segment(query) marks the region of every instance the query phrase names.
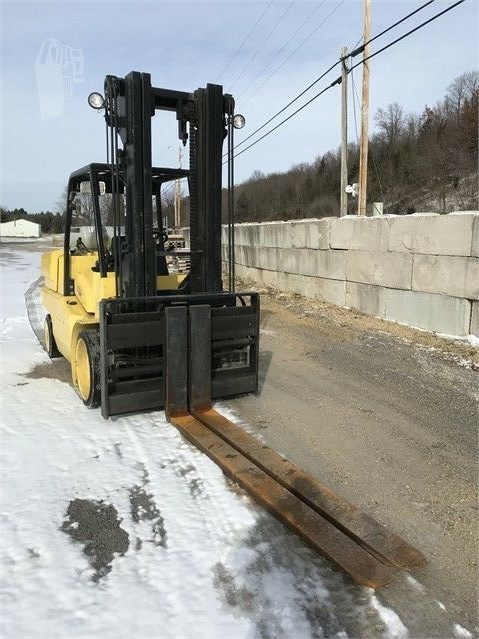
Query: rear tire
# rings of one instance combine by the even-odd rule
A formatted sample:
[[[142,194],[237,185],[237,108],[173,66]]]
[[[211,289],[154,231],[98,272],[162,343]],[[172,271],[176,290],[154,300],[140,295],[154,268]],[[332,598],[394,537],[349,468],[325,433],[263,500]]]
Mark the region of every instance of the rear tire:
[[[101,402],[100,358],[100,343],[98,330],[87,330],[79,333],[74,352],[74,363],[79,394],[85,405],[91,408],[95,408],[99,406]]]
[[[55,339],[53,334],[53,330],[51,317],[48,313],[45,318],[44,326],[45,340],[45,349],[51,359],[61,357],[61,354],[57,347]]]

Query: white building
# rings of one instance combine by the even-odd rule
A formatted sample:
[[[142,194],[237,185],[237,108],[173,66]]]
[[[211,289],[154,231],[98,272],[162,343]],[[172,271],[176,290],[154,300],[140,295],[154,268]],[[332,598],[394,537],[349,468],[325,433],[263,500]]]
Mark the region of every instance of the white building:
[[[0,237],[4,238],[13,237],[37,238],[41,236],[41,225],[24,219],[18,219],[13,221],[0,223]]]

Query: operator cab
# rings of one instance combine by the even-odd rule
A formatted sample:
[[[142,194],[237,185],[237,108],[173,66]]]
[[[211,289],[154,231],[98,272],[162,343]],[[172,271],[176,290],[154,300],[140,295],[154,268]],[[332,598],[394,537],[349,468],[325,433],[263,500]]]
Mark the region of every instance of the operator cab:
[[[105,278],[110,271],[121,276],[123,262],[131,251],[126,242],[126,190],[124,176],[121,170],[112,180],[111,165],[95,163],[86,166],[69,175],[64,242],[64,272],[65,295],[71,295],[74,290],[74,282],[71,275],[71,261],[74,257],[86,255],[97,255],[97,261],[91,268]],[[164,185],[178,179],[189,177],[189,170],[156,167],[152,169],[152,188],[154,209],[156,214],[152,230],[155,241],[155,256],[158,294],[164,293],[187,292],[190,251],[186,250],[184,238],[164,223],[162,207],[162,189]]]

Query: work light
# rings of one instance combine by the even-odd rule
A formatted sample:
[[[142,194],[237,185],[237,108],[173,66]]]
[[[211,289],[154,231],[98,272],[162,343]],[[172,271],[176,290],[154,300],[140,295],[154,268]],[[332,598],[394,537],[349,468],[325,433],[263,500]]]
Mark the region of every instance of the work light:
[[[88,104],[93,108],[98,110],[103,108],[105,103],[105,101],[103,97],[100,93],[96,92],[92,92],[88,97]]]
[[[240,114],[236,114],[233,119],[233,124],[234,128],[239,129],[243,128],[245,125],[245,118],[244,116]]]

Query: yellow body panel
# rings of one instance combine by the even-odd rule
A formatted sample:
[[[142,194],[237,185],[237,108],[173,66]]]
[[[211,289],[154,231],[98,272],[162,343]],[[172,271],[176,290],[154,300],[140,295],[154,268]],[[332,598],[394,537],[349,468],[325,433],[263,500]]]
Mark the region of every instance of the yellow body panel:
[[[64,276],[64,270],[63,249],[59,249],[47,252],[42,255],[42,274],[45,279],[44,285],[54,291],[63,292]],[[70,258],[70,267],[71,277],[75,280],[80,273],[88,271],[94,273],[90,270],[95,265],[98,258],[97,253],[95,252],[84,255],[72,255]]]
[[[70,270],[71,276],[74,281],[74,295],[68,296],[63,296],[64,268],[63,248],[44,253],[42,257],[42,274],[44,278],[44,286],[42,290],[42,303],[52,319],[53,334],[59,351],[72,365],[72,376],[74,383],[78,382],[72,356],[75,350],[78,335],[81,330],[97,327],[99,322],[99,302],[104,299],[115,297],[115,276],[114,272],[109,272],[105,278],[101,278],[99,272],[92,270],[98,258],[96,252],[85,255],[72,255],[70,259],[71,265]],[[184,274],[173,274],[157,277],[157,290],[176,290],[187,275]]]
[[[61,354],[70,361],[72,350],[74,347],[78,333],[84,327],[94,325],[98,326],[98,315],[87,313],[76,296],[65,296],[44,286],[42,292],[42,302],[45,308],[51,316],[53,333],[57,346]]]
[[[99,302],[103,299],[112,298],[116,297],[115,290],[115,274],[109,271],[106,278],[101,278],[99,272],[92,271],[91,267],[82,270],[74,276],[74,288],[75,294],[86,311],[94,314],[98,317]]]
[[[44,286],[54,291],[58,291],[58,261],[60,257],[63,257],[63,249],[54,250],[43,253],[41,260],[41,271],[44,278]]]
[[[173,274],[161,276],[157,276],[157,290],[177,290],[182,281],[185,279],[186,275],[184,272],[180,274]]]

